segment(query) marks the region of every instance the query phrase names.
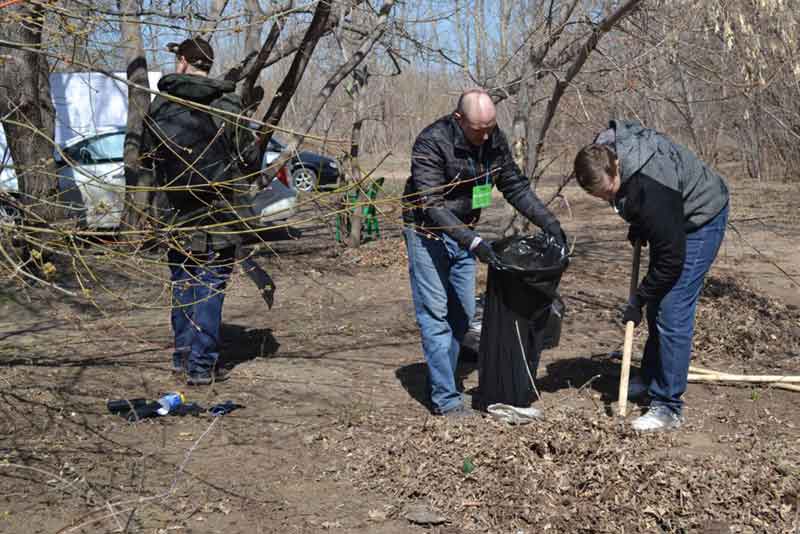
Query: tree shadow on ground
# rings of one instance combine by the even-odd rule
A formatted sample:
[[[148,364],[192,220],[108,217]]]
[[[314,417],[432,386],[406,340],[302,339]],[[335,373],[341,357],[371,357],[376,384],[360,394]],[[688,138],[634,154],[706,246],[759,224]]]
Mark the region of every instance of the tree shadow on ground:
[[[236,324],[223,324],[221,328],[220,337],[222,341],[220,348],[219,364],[226,369],[231,369],[242,363],[256,359],[270,357],[278,352],[280,345],[269,328],[252,329]]]
[[[395,371],[395,375],[409,395],[433,414],[433,408],[428,390],[428,375],[427,364],[423,362],[418,362],[400,367]],[[464,392],[463,381],[473,372],[477,370],[477,360],[468,356],[466,358],[462,352],[456,372],[456,384],[458,391]],[[469,399],[465,399],[465,404],[470,404]],[[469,395],[473,391],[467,391]]]

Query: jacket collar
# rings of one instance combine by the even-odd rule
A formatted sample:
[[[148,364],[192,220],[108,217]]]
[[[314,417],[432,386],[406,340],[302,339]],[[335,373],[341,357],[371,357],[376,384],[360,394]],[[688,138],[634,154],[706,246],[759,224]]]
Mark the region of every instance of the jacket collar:
[[[476,147],[467,141],[465,137],[462,129],[452,114],[447,116],[451,129],[454,147],[466,151],[473,151]],[[495,127],[491,135],[486,144],[493,148],[497,148],[501,139],[499,127]]]

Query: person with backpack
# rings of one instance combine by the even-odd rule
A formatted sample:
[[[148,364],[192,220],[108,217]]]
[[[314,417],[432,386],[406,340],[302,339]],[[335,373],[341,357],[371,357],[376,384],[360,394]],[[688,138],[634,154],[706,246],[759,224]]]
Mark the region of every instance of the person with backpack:
[[[215,52],[208,42],[197,36],[168,47],[176,56],[176,72],[162,77],[158,84],[160,93],[151,103],[146,119],[142,153],[151,163],[157,184],[166,191],[166,197],[174,213],[173,221],[176,231],[169,244],[168,261],[171,275],[172,295],[171,323],[174,334],[173,372],[181,377],[186,373],[188,385],[204,385],[225,379],[228,375],[218,364],[218,349],[225,289],[235,261],[235,249],[240,240],[225,224],[235,210],[231,204],[236,193],[246,190],[249,178],[259,172],[261,156],[253,135],[241,118],[242,104],[233,81],[209,78]]]
[[[649,411],[632,422],[633,428],[641,431],[668,430],[680,427],[683,422],[683,395],[687,388],[696,307],[705,277],[715,259],[724,237],[729,211],[729,193],[725,180],[687,148],[673,141],[663,133],[644,127],[636,121],[612,120],[609,126],[597,136],[594,142],[579,151],[574,162],[574,172],[579,185],[591,195],[607,201],[630,226],[628,236],[632,244],[638,242],[648,245],[650,258],[648,272],[623,310],[623,325],[632,320],[638,326],[645,306],[649,332],[641,364],[641,376],[632,376],[628,396],[633,399],[650,395]]]

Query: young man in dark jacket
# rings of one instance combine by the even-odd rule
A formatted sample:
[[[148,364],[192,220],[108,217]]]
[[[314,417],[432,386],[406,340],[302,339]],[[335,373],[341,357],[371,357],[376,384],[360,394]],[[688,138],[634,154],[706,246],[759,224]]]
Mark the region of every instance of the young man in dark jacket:
[[[164,95],[157,96],[151,104],[146,121],[143,151],[154,167],[157,184],[165,189],[168,200],[175,213],[174,222],[178,228],[168,254],[172,285],[172,301],[171,322],[175,337],[173,369],[176,374],[188,373],[188,385],[202,385],[225,379],[224,371],[217,367],[218,347],[225,287],[232,269],[237,238],[223,223],[230,220],[234,193],[245,189],[248,176],[258,171],[259,155],[251,132],[235,117],[243,110],[233,82],[208,77],[215,56],[212,47],[202,38],[192,38],[170,48],[177,56],[176,73],[165,76],[159,81],[158,88]],[[180,225],[193,227],[182,232]]]
[[[481,209],[490,205],[492,188],[495,184],[508,201],[529,220],[553,235],[565,246],[566,239],[557,220],[533,193],[528,182],[514,162],[505,136],[496,125],[496,110],[490,96],[482,90],[470,90],[461,95],[455,112],[436,121],[419,133],[412,150],[411,175],[405,187],[404,232],[408,253],[410,285],[428,369],[430,394],[434,412],[450,416],[469,414],[456,387],[455,376],[460,346],[474,313],[476,257],[488,265],[497,260],[490,246],[474,229],[480,217]]]
[[[595,143],[581,149],[575,159],[574,170],[579,184],[592,195],[608,201],[630,226],[628,237],[632,244],[639,240],[650,247],[649,270],[623,312],[623,324],[632,321],[638,325],[642,318],[642,308],[646,305],[649,334],[642,361],[641,376],[632,379],[629,394],[632,398],[649,394],[651,402],[647,413],[633,421],[633,428],[644,431],[678,428],[682,422],[683,395],[686,390],[696,307],[705,276],[714,261],[724,236],[728,215],[729,192],[724,179],[702,162],[694,153],[660,133],[643,127],[637,121],[615,121],[595,139]]]

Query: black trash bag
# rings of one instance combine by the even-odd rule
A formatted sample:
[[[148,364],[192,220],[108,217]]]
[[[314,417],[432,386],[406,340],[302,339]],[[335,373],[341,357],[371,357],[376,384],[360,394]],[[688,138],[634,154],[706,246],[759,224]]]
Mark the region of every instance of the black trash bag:
[[[479,350],[479,375],[480,407],[484,409],[491,404],[500,403],[521,407],[529,407],[533,396],[532,381],[536,376],[541,350],[546,346],[556,346],[560,335],[560,324],[565,308],[557,292],[561,277],[569,263],[567,254],[551,236],[542,233],[532,236],[506,238],[492,244],[501,264],[489,268]]]
[[[561,297],[557,295],[555,300],[551,304],[544,331],[542,350],[552,349],[559,345],[561,332],[561,324],[566,311],[566,307]]]

